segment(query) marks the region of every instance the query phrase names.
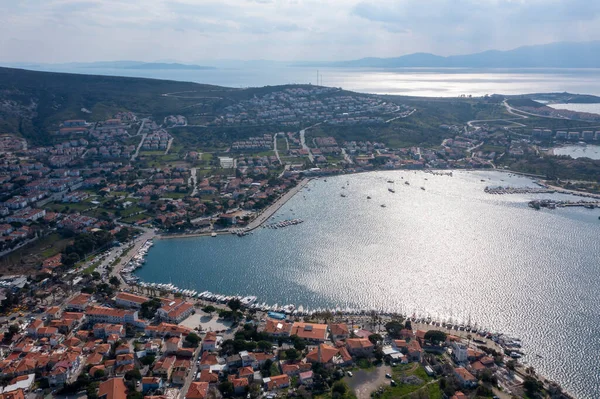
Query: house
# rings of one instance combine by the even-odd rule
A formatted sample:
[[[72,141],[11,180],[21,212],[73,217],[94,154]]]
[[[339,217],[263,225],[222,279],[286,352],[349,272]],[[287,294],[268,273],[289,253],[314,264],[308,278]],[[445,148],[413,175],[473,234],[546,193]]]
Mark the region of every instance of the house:
[[[216,333],[211,331],[207,333],[202,342],[202,345],[201,350],[204,351],[215,351],[216,349],[217,341],[217,337]]]
[[[158,377],[143,377],[142,380],[142,393],[146,393],[150,391],[154,391],[160,389],[162,389],[163,385],[163,381],[162,378]]]
[[[407,344],[408,356],[409,360],[411,361],[420,362],[421,358],[421,355],[423,351],[421,346],[417,340],[412,340]]]
[[[306,359],[309,363],[317,363],[324,364],[328,363],[335,364],[335,359],[339,354],[339,350],[336,348],[326,344],[321,344],[307,354]]]
[[[299,374],[299,380],[302,385],[308,386],[312,386],[313,382],[313,372],[314,371],[310,370],[309,371],[303,372]]]
[[[254,353],[250,353],[247,351],[240,351],[239,354],[241,358],[242,362],[242,367],[248,367],[257,368],[258,366],[258,362],[256,357]]]
[[[280,366],[282,373],[290,376],[294,376],[299,374],[300,372],[300,366],[297,364],[281,364]]]
[[[313,342],[323,342],[327,339],[328,333],[326,324],[307,323],[301,322],[294,322],[290,331],[290,335],[295,335],[308,341]]]
[[[175,356],[168,356],[163,358],[156,362],[153,368],[153,375],[162,377],[166,379],[166,380],[170,380],[173,370],[176,359]]]
[[[186,359],[176,360],[173,368],[172,379],[173,384],[179,384],[183,385],[189,370],[191,369],[191,361]]]
[[[244,394],[246,391],[249,385],[249,383],[248,379],[244,378],[233,378],[229,381],[233,384],[235,394],[237,395]]]
[[[347,349],[352,356],[368,357],[372,355],[374,347],[374,345],[369,339],[365,338],[350,338],[346,340],[346,345]]]
[[[252,367],[242,367],[238,372],[238,377],[240,378],[244,378],[248,379],[249,382],[252,382],[254,375],[254,371]]]
[[[93,328],[93,333],[95,337],[99,338],[103,338],[108,337],[112,335],[116,335],[120,338],[124,338],[126,334],[126,330],[124,325],[120,324],[102,323],[96,323]]]
[[[192,330],[186,327],[173,324],[166,323],[162,322],[157,326],[146,326],[144,330],[145,334],[151,337],[161,337],[163,338],[172,336],[176,336],[180,337],[183,336],[187,336]]]
[[[461,391],[457,391],[450,399],[468,399],[468,396],[467,396],[463,393]]]
[[[25,397],[24,393],[22,389],[16,389],[18,390],[8,391],[1,394],[0,395],[0,399],[25,399]]]
[[[293,324],[285,320],[278,320],[270,318],[267,318],[263,331],[275,337],[286,337],[290,336]]]
[[[273,390],[282,389],[290,386],[290,377],[284,374],[282,375],[269,377],[264,379],[264,382],[266,386],[266,389],[270,391]]]
[[[350,337],[348,326],[344,323],[339,323],[337,324],[330,324],[331,339],[335,341],[340,340],[344,340]]]
[[[112,378],[108,380],[100,383],[98,390],[98,399],[126,399],[127,395],[127,389],[124,382],[123,378]]]
[[[140,309],[142,304],[149,301],[149,298],[143,296],[131,294],[126,292],[119,292],[115,297],[115,301],[116,305],[121,306],[128,308]]]
[[[472,388],[476,386],[477,386],[477,379],[468,371],[463,367],[458,367],[454,369],[454,374],[461,385],[466,388]]]
[[[68,310],[72,310],[81,312],[85,310],[91,300],[91,295],[82,293],[80,293],[73,298],[67,302],[66,307]]]
[[[184,320],[194,312],[194,305],[177,298],[172,300],[170,299],[163,299],[161,308],[157,309],[157,315],[160,319],[165,321],[171,323],[177,324]]]
[[[137,311],[117,309],[99,306],[91,306],[86,309],[86,313],[88,320],[92,323],[104,323],[127,324],[139,325],[138,315]]]
[[[454,361],[459,364],[466,363],[468,360],[468,350],[467,346],[459,342],[452,342],[451,346],[452,348],[452,356]]]
[[[186,395],[186,399],[205,399],[208,393],[209,387],[209,382],[192,382],[190,386]]]
[[[199,370],[210,369],[212,365],[213,366],[219,364],[217,357],[215,354],[208,352],[203,352],[201,357],[200,359],[200,363]]]
[[[203,369],[205,370],[201,370],[199,380],[201,382],[206,382],[210,384],[217,384],[219,381],[219,377],[217,373],[213,373],[208,369]]]
[[[179,337],[170,337],[172,338],[168,338],[165,342],[165,353],[169,354],[170,353],[175,353],[181,348],[182,344],[182,339]]]

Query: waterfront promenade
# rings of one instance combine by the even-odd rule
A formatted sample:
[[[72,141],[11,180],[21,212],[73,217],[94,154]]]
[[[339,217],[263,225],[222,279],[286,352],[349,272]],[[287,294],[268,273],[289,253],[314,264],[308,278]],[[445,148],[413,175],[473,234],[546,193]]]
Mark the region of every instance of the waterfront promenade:
[[[272,204],[257,215],[257,217],[248,224],[247,229],[248,231],[253,230],[259,227],[274,214],[294,196],[306,186],[311,179],[305,178],[296,185]]]

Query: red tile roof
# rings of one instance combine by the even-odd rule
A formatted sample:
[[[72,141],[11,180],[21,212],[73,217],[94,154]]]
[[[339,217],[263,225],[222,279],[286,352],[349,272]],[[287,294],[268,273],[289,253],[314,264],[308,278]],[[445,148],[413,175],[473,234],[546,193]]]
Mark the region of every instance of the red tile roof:
[[[127,390],[123,378],[113,378],[103,382],[99,386],[98,397],[102,399],[103,395],[106,399],[126,399],[127,395]]]
[[[190,386],[186,395],[186,399],[204,399],[207,395],[209,387],[209,383],[207,382],[192,382]]]

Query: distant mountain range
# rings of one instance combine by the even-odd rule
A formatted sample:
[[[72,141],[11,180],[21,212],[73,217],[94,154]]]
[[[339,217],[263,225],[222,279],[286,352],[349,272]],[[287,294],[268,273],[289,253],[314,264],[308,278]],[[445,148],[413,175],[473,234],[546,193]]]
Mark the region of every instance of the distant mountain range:
[[[459,67],[468,68],[600,68],[600,41],[593,42],[561,43],[555,43],[544,45],[524,46],[512,50],[504,51],[492,50],[474,54],[449,56],[445,57],[427,53],[416,53],[393,58],[364,58],[356,60],[333,62],[326,62],[296,63],[295,66],[351,67],[398,68],[420,67],[443,68]]]
[[[89,62],[85,63],[77,62],[72,63],[52,64],[17,63],[7,64],[9,66],[24,68],[40,68],[49,67],[55,69],[65,68],[72,69],[117,69],[140,70],[205,70],[216,69],[212,66],[204,66],[176,63],[154,62],[124,61],[109,61],[107,62]]]

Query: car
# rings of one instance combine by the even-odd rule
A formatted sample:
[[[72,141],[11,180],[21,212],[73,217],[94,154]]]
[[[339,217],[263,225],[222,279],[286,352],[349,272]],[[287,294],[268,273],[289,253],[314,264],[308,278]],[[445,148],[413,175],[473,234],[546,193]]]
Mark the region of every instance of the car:
[[[393,387],[397,386],[396,382],[392,379],[391,378],[390,385]]]
[[[353,373],[351,371],[347,371],[348,378],[349,377],[353,377]]]
[[[386,372],[385,377],[391,379],[392,377],[392,375],[388,373],[387,374]]]

